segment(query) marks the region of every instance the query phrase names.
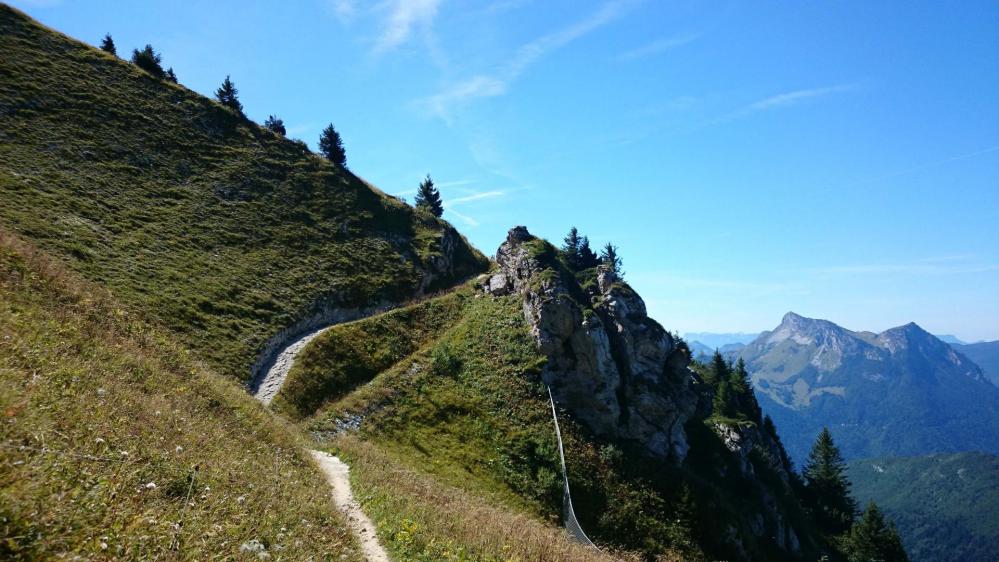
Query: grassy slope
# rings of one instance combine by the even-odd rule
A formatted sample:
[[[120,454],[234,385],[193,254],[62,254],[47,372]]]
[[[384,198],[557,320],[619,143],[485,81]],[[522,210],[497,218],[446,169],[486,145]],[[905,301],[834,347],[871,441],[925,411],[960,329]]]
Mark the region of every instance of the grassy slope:
[[[184,87],[156,80],[134,66],[50,30],[5,5],[0,5],[0,214],[0,222],[66,260],[72,268],[109,287],[120,298],[149,312],[224,373],[244,378],[266,339],[307,312],[316,300],[333,292],[346,304],[370,305],[380,300],[401,301],[410,298],[421,279],[416,269],[440,250],[440,237],[448,226],[376,191],[352,174],[302,150],[304,146],[263,129]],[[485,268],[487,262],[466,244],[458,244],[459,277]]]
[[[89,560],[110,556],[132,559],[174,558],[176,548],[182,559],[237,558],[241,544],[257,538],[286,559],[359,557],[318,471],[301,453],[300,441],[230,380],[214,375],[117,301],[40,256],[32,248],[0,231],[0,498],[0,559],[49,559],[75,553]]]
[[[306,347],[298,356],[273,404],[276,410],[297,419],[314,414],[325,402],[345,396],[359,384],[366,382],[435,339],[459,318],[472,293],[467,287],[438,298],[434,298],[367,319],[335,326],[316,338],[317,343]]]
[[[914,457],[895,457],[859,460],[850,462],[848,471],[854,494],[863,503],[874,499],[897,523],[910,557],[915,561],[999,560],[999,456],[973,452]]]
[[[524,322],[519,297],[490,298],[469,288],[421,305],[330,329],[327,337],[310,344],[305,354],[319,360],[297,371],[298,377],[329,381],[346,379],[349,351],[342,355],[340,350],[360,349],[361,363],[368,363],[365,349],[383,350],[406,338],[419,323],[423,335],[406,341],[403,352],[385,359],[394,364],[376,375],[371,368],[353,382],[357,389],[346,395],[338,390],[312,403],[326,403],[305,425],[319,437],[335,435],[340,424],[359,414],[363,419],[358,433],[366,448],[410,471],[432,475],[442,486],[457,488],[540,521],[558,525],[562,503],[560,470],[548,397],[539,375],[544,363]],[[675,520],[669,487],[655,489],[648,479],[625,466],[621,451],[591,439],[564,411],[560,414],[577,512],[587,531],[618,547],[670,554],[683,547],[690,558],[700,556],[691,543],[689,531],[667,522]],[[374,510],[386,527],[383,538],[392,544],[401,525],[399,512],[385,511],[386,498],[407,493],[406,483],[376,477],[373,495],[380,499]],[[446,542],[454,529],[452,523],[429,521],[422,544],[433,539]],[[434,318],[454,318],[443,329],[425,320],[432,309]],[[347,456],[356,455],[362,462],[371,455],[357,453],[357,445],[347,448]],[[285,389],[283,400],[298,401]]]

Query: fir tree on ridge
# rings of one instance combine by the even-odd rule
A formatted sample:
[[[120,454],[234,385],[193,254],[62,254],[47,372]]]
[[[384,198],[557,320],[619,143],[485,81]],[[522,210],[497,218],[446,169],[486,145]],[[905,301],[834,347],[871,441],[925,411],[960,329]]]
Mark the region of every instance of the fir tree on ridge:
[[[909,560],[894,522],[886,523],[883,513],[874,502],[870,502],[858,521],[854,524],[846,538],[844,548],[849,562],[905,562]]]
[[[161,64],[162,58],[160,54],[156,53],[151,45],[147,44],[142,50],[134,49],[131,58],[131,62],[140,68],[158,79],[162,79],[166,76]]]
[[[173,83],[177,83],[179,81],[178,80],[174,71],[171,67],[166,70],[165,75],[165,79]]]
[[[437,217],[441,217],[444,209],[441,197],[432,180],[429,173],[424,180],[420,183],[415,199],[415,206],[419,209],[425,209]]]
[[[605,244],[600,257],[602,264],[620,277],[623,277],[624,273],[622,269],[622,260],[618,255],[618,248],[610,242]]]
[[[117,56],[116,47],[113,40],[111,35],[108,32],[104,37],[100,46],[101,49],[109,54]]]
[[[286,129],[283,120],[273,115],[270,115],[264,123],[264,127],[273,132],[285,136],[286,134]]]
[[[824,428],[816,440],[809,455],[807,463],[802,472],[805,482],[805,500],[814,519],[823,530],[831,534],[840,534],[846,532],[851,527],[857,511],[856,503],[850,492],[850,483],[845,474],[846,466],[838,447],[834,443],[828,428]]]
[[[340,134],[336,130],[331,122],[322,132],[320,136],[319,145],[320,152],[329,160],[335,164],[342,166],[346,166],[346,157],[345,152]]]
[[[589,240],[587,236],[582,236],[579,248],[579,257],[581,270],[595,267],[600,264],[600,260],[598,256],[591,248]]]
[[[238,99],[238,91],[234,84],[231,80],[229,75],[227,75],[221,86],[215,92],[216,99],[223,105],[235,111],[241,115],[243,114],[243,107],[241,103]]]
[[[574,225],[564,239],[561,252],[566,262],[572,270],[580,270],[580,251],[582,242],[577,229]]]

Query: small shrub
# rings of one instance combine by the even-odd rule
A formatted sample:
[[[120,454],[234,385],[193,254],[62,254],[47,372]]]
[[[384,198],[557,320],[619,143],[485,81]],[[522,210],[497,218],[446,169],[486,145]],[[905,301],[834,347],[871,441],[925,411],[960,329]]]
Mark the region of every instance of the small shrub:
[[[131,59],[131,62],[151,75],[159,79],[164,79],[166,74],[161,65],[162,58],[160,54],[156,53],[152,46],[148,44],[142,50],[134,49]]]

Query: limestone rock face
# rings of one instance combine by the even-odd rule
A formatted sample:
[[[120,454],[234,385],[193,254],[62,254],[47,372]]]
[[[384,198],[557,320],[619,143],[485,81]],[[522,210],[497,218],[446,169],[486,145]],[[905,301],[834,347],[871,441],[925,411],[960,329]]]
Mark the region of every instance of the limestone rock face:
[[[531,235],[524,226],[511,230],[495,256],[500,270],[480,283],[485,291],[495,295],[518,294],[523,298],[524,316],[540,349],[549,359],[543,378],[551,388],[556,400],[600,436],[637,442],[654,456],[681,463],[689,448],[683,425],[697,411],[701,395],[693,388],[699,383],[688,367],[689,359],[666,330],[647,315],[644,300],[612,271],[598,267],[595,283],[579,283],[573,274],[557,264],[553,247]]]

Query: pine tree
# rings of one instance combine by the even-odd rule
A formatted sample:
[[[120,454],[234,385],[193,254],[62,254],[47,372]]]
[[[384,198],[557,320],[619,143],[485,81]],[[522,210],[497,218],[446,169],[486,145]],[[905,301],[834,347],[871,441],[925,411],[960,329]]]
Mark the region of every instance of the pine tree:
[[[849,529],[855,517],[857,510],[856,503],[850,493],[850,484],[845,475],[845,463],[838,448],[834,443],[828,428],[824,428],[813,445],[803,472],[805,480],[805,499],[814,519],[821,529],[831,534],[841,534]]]
[[[715,384],[723,381],[727,381],[730,375],[728,363],[717,349],[716,349],[712,357],[710,366],[707,372],[708,378],[707,382],[711,384]]]
[[[564,240],[561,252],[567,263],[572,270],[580,270],[580,256],[581,240],[577,228],[573,226]]]
[[[845,542],[845,549],[849,562],[909,562],[894,522],[887,524],[882,513],[875,503],[871,502],[866,509],[860,519],[853,525]]]
[[[587,236],[583,236],[579,248],[579,256],[581,267],[581,269],[587,269],[596,267],[600,262],[599,258],[595,252],[591,248],[589,240]]]
[[[602,264],[620,277],[624,275],[622,268],[622,261],[617,252],[618,248],[609,241],[604,247],[600,256]]]
[[[110,54],[117,56],[116,47],[113,40],[111,35],[108,33],[104,37],[100,46],[102,50]]]
[[[743,359],[740,357],[737,361],[731,375],[731,382],[733,390],[736,395],[739,402],[740,408],[747,416],[752,421],[759,423],[761,419],[762,412],[754,393],[751,381]]]
[[[437,217],[443,216],[443,207],[442,200],[438,191],[434,186],[433,182],[429,174],[425,178],[419,185],[415,200],[415,207],[427,210]]]
[[[165,77],[165,79],[176,84],[178,81],[173,69],[171,67],[166,70]]]
[[[165,73],[161,65],[162,56],[155,52],[151,45],[147,44],[142,50],[134,49],[132,55],[131,62],[156,78],[161,79],[165,78]]]
[[[340,166],[345,166],[346,162],[346,156],[341,137],[332,124],[329,124],[322,132],[320,137],[319,146],[320,152],[330,161]]]
[[[243,107],[241,103],[238,99],[238,91],[234,84],[230,79],[229,75],[227,75],[221,86],[216,90],[215,94],[216,98],[220,103],[242,115],[243,111]]]
[[[285,136],[286,134],[286,129],[283,123],[283,120],[271,114],[264,123],[264,127],[270,130],[275,133]]]

